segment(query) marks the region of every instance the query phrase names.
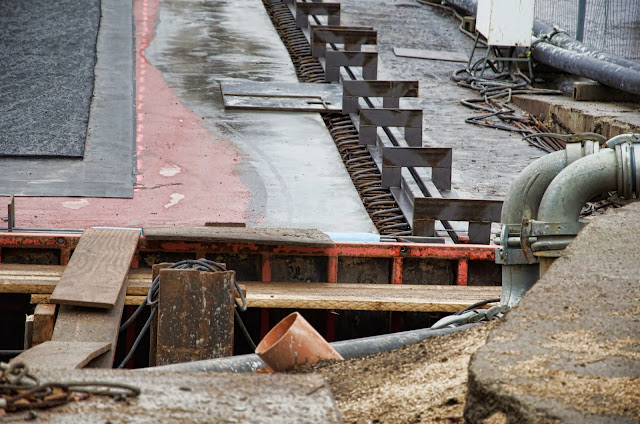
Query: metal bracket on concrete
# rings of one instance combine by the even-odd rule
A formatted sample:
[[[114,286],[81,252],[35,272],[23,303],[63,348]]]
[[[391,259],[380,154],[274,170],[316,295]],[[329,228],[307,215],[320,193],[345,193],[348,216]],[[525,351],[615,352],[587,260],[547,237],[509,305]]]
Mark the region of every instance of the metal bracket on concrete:
[[[327,51],[326,48],[327,43],[344,45],[344,51],[360,51],[362,45],[377,45],[377,32],[371,27],[326,26],[311,26],[311,52],[313,57],[325,57]]]
[[[401,169],[404,167],[428,167],[432,168],[432,181],[439,190],[447,191],[451,190],[452,148],[400,147],[382,147],[382,185],[385,187],[400,187],[401,183]]]
[[[348,66],[355,67],[362,67],[362,75],[365,80],[377,80],[378,56],[378,52],[344,51],[326,51],[325,82],[332,82],[340,80],[340,67]]]
[[[308,15],[323,16],[328,16],[328,24],[337,26],[340,25],[340,3],[333,3],[325,2],[327,3],[309,2],[311,3],[297,1],[295,4],[295,12],[296,28],[303,28],[309,25]]]
[[[232,81],[222,81],[220,85],[225,109],[283,111],[312,112],[341,112],[342,88],[338,85],[302,83],[259,82],[245,81],[240,82]]]
[[[359,142],[366,145],[376,145],[377,141],[377,127],[393,127],[404,128],[404,138],[409,146],[422,147],[422,127],[423,109],[394,109],[372,108],[361,108],[360,113]]]
[[[345,80],[343,83],[343,89],[342,108],[343,114],[358,113],[359,109],[358,99],[361,97],[383,97],[383,108],[399,108],[399,97],[417,97],[419,81],[389,81]]]
[[[495,200],[461,199],[427,198],[420,197],[414,199],[414,214],[413,219],[414,227],[427,226],[432,226],[435,220],[469,221],[469,242],[473,244],[489,244],[490,237],[491,223],[500,221],[502,206],[503,202]]]

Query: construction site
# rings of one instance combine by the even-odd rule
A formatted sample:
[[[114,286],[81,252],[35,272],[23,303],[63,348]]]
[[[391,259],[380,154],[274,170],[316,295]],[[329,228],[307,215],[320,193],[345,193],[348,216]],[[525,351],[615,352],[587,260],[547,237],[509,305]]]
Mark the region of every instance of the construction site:
[[[640,0],[31,0],[0,0],[0,422],[14,423],[576,423],[640,423],[640,45]]]

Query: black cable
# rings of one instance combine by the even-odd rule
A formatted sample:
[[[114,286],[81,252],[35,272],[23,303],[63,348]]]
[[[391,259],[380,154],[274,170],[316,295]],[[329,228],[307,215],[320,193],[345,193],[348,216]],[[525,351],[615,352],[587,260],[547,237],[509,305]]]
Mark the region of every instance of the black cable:
[[[245,338],[247,342],[250,346],[253,351],[255,351],[257,347],[242,320],[237,309],[235,308],[234,307],[234,312],[236,319],[236,321]]]

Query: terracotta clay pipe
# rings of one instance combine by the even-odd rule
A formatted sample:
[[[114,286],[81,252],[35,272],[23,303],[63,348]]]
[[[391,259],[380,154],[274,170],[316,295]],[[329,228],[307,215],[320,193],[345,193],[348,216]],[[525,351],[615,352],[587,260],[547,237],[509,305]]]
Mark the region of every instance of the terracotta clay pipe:
[[[270,330],[256,348],[256,354],[272,369],[277,372],[283,372],[297,369],[300,365],[309,365],[314,364],[321,360],[335,359],[342,360],[343,358],[297,311],[286,317]]]

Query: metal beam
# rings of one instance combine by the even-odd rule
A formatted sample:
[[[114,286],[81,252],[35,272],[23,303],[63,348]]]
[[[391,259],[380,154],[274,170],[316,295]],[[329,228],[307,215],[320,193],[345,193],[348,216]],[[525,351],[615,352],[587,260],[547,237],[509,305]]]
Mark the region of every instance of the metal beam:
[[[363,97],[383,97],[383,108],[399,108],[399,97],[418,97],[419,81],[396,81],[344,80],[343,85],[342,110],[344,114],[354,113],[358,113],[359,109],[358,98]]]
[[[352,27],[330,26],[311,26],[311,52],[313,57],[325,57],[326,53],[326,47],[327,43],[344,45],[344,51],[360,51],[362,45],[377,45],[377,32],[370,27]]]
[[[378,58],[378,52],[344,51],[326,51],[325,82],[332,82],[340,80],[340,67],[348,66],[355,67],[362,67],[362,75],[365,80],[374,80],[377,78]]]

